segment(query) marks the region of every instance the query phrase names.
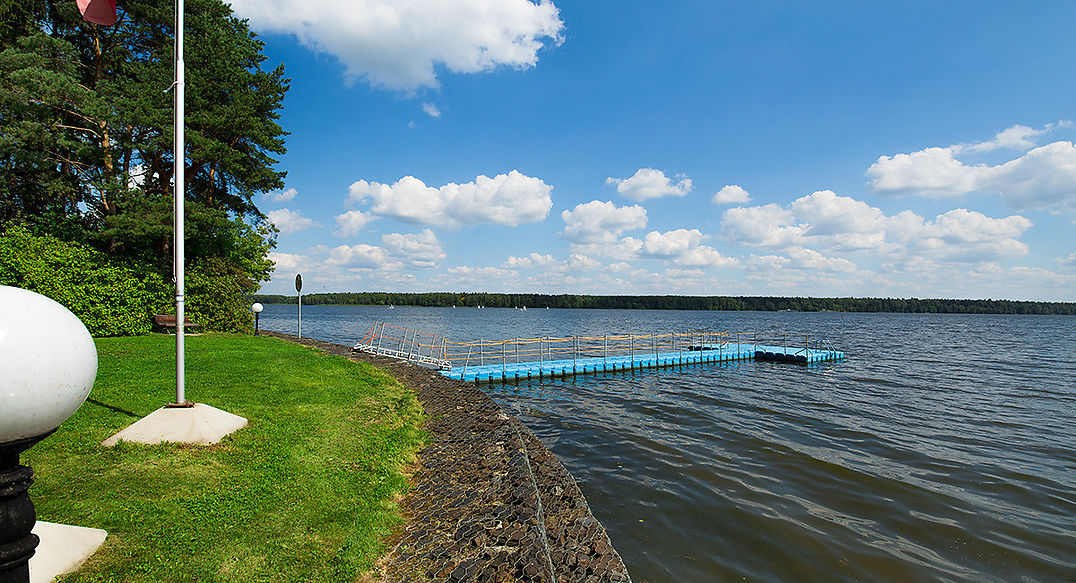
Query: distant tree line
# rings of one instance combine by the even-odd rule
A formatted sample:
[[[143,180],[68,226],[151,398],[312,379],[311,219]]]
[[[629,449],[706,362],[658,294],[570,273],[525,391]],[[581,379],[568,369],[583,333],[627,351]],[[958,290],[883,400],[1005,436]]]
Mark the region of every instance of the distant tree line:
[[[754,311],[829,311],[852,312],[926,313],[1012,314],[1076,315],[1076,302],[1037,302],[1033,301],[893,298],[851,298],[716,296],[607,296],[564,294],[560,295],[438,292],[426,293],[354,292],[350,293],[318,293],[303,296],[303,303],[309,305],[370,305],[377,306],[400,305],[434,307],[499,307],[613,309]],[[251,301],[279,304],[296,304],[296,295],[265,295],[251,295]]]

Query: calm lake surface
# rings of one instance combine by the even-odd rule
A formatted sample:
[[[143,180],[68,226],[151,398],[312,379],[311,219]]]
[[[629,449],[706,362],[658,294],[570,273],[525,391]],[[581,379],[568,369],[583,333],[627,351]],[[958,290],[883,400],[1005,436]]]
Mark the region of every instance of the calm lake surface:
[[[1076,317],[963,315],[470,309],[303,306],[303,335],[353,346],[377,320],[444,335],[453,340],[683,331],[705,329],[824,337],[849,356],[842,362],[811,366],[755,362],[703,365],[494,386],[485,389],[544,442],[573,474],[637,583],[694,581],[1076,581]],[[267,305],[261,319],[262,328],[296,333],[296,306]]]

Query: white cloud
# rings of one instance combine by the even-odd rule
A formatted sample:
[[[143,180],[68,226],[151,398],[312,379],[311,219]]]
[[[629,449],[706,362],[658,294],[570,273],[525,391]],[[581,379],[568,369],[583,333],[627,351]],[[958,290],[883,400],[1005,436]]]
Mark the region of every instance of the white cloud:
[[[302,255],[288,253],[274,252],[268,252],[268,258],[275,263],[274,272],[291,272],[299,270],[307,262],[307,258]]]
[[[502,65],[524,70],[537,64],[539,50],[548,44],[557,45],[562,42],[564,26],[557,7],[550,0],[410,0],[406,2],[386,0],[229,0],[238,16],[248,19],[255,30],[294,35],[308,48],[333,55],[343,63],[349,80],[363,78],[375,86],[410,92],[426,87],[438,87],[437,73],[441,68],[453,73],[472,73],[492,70]]]
[[[838,196],[831,191],[820,191],[793,201],[787,208],[772,204],[755,207],[739,207],[728,210],[723,214],[721,236],[728,241],[744,245],[780,249],[809,248],[827,251],[850,250],[867,250],[894,257],[896,261],[915,261],[925,259],[952,261],[985,261],[1025,255],[1028,250],[1027,245],[1017,240],[1033,223],[1019,214],[1002,218],[993,218],[974,211],[955,209],[942,214],[929,221],[908,210],[888,217],[881,210],[851,198]]]
[[[367,224],[377,217],[355,210],[351,210],[335,217],[335,221],[339,228],[332,233],[337,236],[344,237],[357,235]]]
[[[576,253],[571,255],[564,265],[564,269],[568,272],[592,271],[601,268],[602,263],[583,254]]]
[[[615,273],[619,273],[630,270],[631,268],[630,264],[623,262],[616,262],[606,266],[606,270]]]
[[[1062,266],[1069,269],[1076,269],[1076,251],[1067,257],[1061,260]]]
[[[750,194],[744,189],[737,185],[726,185],[711,197],[711,202],[716,205],[729,204],[741,204],[749,202],[751,199]]]
[[[266,200],[276,203],[282,203],[290,201],[297,195],[297,190],[294,188],[285,189],[287,190],[264,193],[263,196]]]
[[[425,229],[419,234],[406,234],[394,233],[382,235],[382,242],[385,248],[395,256],[403,259],[413,266],[421,268],[432,268],[437,266],[437,262],[447,257],[440,242],[430,229]]]
[[[1041,129],[1035,129],[1018,124],[997,133],[993,139],[985,142],[970,144],[964,144],[953,146],[954,151],[959,152],[969,151],[974,152],[987,152],[1002,149],[1010,149],[1027,150],[1036,146],[1037,142],[1031,139],[1051,132],[1058,128],[1065,128],[1073,126],[1071,121],[1064,120],[1059,122],[1048,124]]]
[[[647,199],[665,196],[683,196],[692,190],[692,181],[688,178],[677,176],[680,180],[675,184],[662,171],[649,168],[641,168],[631,177],[624,179],[610,177],[606,179],[606,184],[616,185],[618,193],[631,200],[640,202]]]
[[[704,235],[697,229],[678,229],[673,231],[663,232],[653,231],[647,234],[642,242],[640,255],[646,257],[669,260],[678,265],[692,268],[707,267],[727,267],[739,264],[736,259],[724,256],[714,248],[700,244],[708,237]]]
[[[866,172],[869,188],[883,194],[907,194],[936,197],[958,196],[973,192],[998,193],[1007,205],[1017,209],[1067,209],[1076,212],[1076,149],[1070,141],[1057,141],[1037,148],[1031,139],[1060,127],[1069,127],[1072,123],[1060,122],[1039,130],[1018,125],[998,133],[993,140],[977,144],[927,148],[916,152],[880,157]],[[1024,155],[999,165],[967,164],[955,157],[961,153],[991,151],[1003,148],[1030,149]]]
[[[647,223],[646,209],[638,205],[627,207],[616,207],[613,203],[595,200],[577,205],[574,209],[562,211],[561,216],[567,227],[561,234],[568,240],[578,243],[612,243],[625,231],[643,228]]]
[[[1065,207],[1076,212],[1076,148],[1071,142],[1059,141],[1031,150],[1022,157],[995,167],[990,181],[984,186],[985,190],[1000,192],[1005,203],[1016,209],[1037,209]]]
[[[588,256],[603,257],[619,261],[630,261],[636,259],[644,241],[631,237],[625,237],[617,240],[588,243],[572,243],[571,251]]]
[[[684,266],[693,267],[710,267],[714,268],[729,267],[733,267],[739,265],[739,261],[735,258],[725,256],[712,247],[700,245],[686,251],[674,259],[674,263]]]
[[[557,262],[551,255],[544,255],[533,252],[524,257],[509,256],[502,266],[503,268],[512,269],[526,269],[538,267],[547,267]]]
[[[360,244],[352,246],[342,245],[328,250],[328,263],[346,268],[375,269],[395,269],[400,267],[399,263],[392,261],[385,249],[367,244]]]
[[[680,255],[698,246],[704,238],[701,232],[696,229],[679,229],[663,233],[656,231],[649,232],[643,240],[642,253],[650,257],[671,258]]]
[[[422,104],[422,108],[425,113],[434,118],[438,118],[441,116],[441,112],[437,106],[432,103],[427,102]]]
[[[985,178],[990,172],[990,168],[985,165],[968,166],[956,159],[952,148],[933,147],[909,154],[899,154],[892,156],[882,156],[868,169],[866,174],[870,179],[868,185],[870,189],[883,194],[917,194],[925,196],[956,196],[979,189]]]
[[[516,275],[512,272],[507,270],[494,267],[481,267],[457,266],[446,269],[446,273],[452,276],[451,282],[458,285],[460,282],[488,284],[489,281],[507,279],[511,278]]]
[[[140,189],[148,177],[147,176],[148,169],[144,166],[139,164],[132,164],[129,168],[127,185],[129,189]]]
[[[804,228],[795,224],[795,219],[790,211],[774,203],[762,206],[733,208],[725,211],[722,218],[721,233],[725,239],[745,245],[771,247],[780,247],[794,244],[802,235]]]
[[[377,215],[391,217],[407,223],[454,227],[484,223],[491,223],[512,226],[540,221],[546,217],[552,206],[550,195],[552,188],[539,179],[527,176],[513,169],[509,174],[500,174],[492,178],[480,174],[473,182],[461,184],[451,183],[438,188],[430,187],[415,177],[407,176],[390,185],[362,180],[353,183],[349,189],[349,199],[354,202],[372,201],[371,212]]]
[[[317,221],[302,216],[300,211],[297,210],[293,211],[287,208],[270,211],[265,215],[279,230],[281,235],[286,235],[308,229],[309,228],[322,226]]]

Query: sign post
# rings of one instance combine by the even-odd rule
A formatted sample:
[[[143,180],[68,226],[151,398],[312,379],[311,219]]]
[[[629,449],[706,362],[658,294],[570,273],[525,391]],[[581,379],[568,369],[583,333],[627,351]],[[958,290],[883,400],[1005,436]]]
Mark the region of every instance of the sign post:
[[[301,310],[302,302],[301,297],[302,281],[301,274],[297,274],[295,280],[295,288],[298,294],[298,337],[301,338]]]

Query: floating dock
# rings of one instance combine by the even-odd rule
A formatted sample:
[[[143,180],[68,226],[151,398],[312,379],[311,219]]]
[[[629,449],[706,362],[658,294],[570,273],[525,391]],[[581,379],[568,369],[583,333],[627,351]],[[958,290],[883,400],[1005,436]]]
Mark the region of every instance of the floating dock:
[[[698,331],[662,334],[628,334],[582,337],[550,337],[496,341],[452,342],[440,336],[378,322],[353,349],[408,360],[438,369],[447,377],[469,382],[490,383],[517,380],[547,378],[695,364],[758,360],[808,365],[844,359],[845,354],[829,346],[828,342],[800,335],[770,334],[761,342],[757,333],[737,333]]]
[[[554,360],[545,362],[537,361],[460,366],[440,371],[446,377],[477,383],[489,383],[516,380],[547,378],[707,363],[717,363],[752,360],[761,360],[802,364],[813,364],[844,359],[844,353],[839,351],[816,349],[789,349],[785,347],[764,345],[731,343],[726,346],[693,350],[653,354],[623,355]]]

